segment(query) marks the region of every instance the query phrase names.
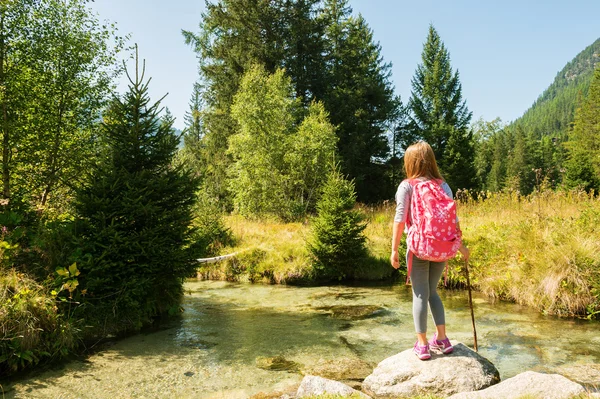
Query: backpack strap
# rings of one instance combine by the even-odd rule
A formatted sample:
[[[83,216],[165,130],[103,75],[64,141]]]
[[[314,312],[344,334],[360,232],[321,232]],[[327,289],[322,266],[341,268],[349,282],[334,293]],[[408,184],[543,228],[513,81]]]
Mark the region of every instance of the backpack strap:
[[[412,192],[411,190],[410,201],[410,206],[408,207],[406,219],[406,226],[408,230],[411,227],[412,223],[411,218],[412,220],[412,213],[413,199],[412,199],[414,192],[415,186],[416,184],[421,182],[421,180],[417,179],[405,179],[404,181],[408,183],[410,185]]]

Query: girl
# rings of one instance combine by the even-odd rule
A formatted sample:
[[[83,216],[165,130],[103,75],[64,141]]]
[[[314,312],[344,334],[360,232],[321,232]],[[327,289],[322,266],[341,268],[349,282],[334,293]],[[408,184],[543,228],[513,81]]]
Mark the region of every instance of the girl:
[[[431,358],[430,348],[438,350],[445,354],[451,353],[453,348],[446,334],[444,307],[436,289],[441,276],[444,270],[446,262],[436,262],[420,259],[413,255],[413,260],[410,278],[412,282],[413,302],[413,315],[417,338],[413,350],[419,359],[424,360]],[[454,198],[450,188],[440,175],[432,148],[426,142],[420,141],[407,148],[404,157],[404,165],[407,179],[432,180],[441,181],[441,187],[449,197]],[[391,263],[394,268],[399,269],[398,248],[406,222],[412,223],[412,219],[409,211],[413,188],[406,179],[399,185],[396,195],[397,205],[393,228]],[[428,343],[426,336],[427,326],[427,307],[429,305],[437,331]],[[469,256],[469,250],[462,244],[459,250],[466,260]]]

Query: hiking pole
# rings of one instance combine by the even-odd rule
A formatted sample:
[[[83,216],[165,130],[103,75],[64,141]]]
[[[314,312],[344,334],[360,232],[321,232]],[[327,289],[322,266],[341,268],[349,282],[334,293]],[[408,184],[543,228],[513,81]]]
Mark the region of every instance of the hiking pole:
[[[470,309],[472,324],[473,329],[474,345],[474,349],[477,353],[478,351],[477,338],[476,328],[475,324],[474,311],[472,299],[471,285],[470,281],[468,265],[468,260],[465,260],[465,269],[467,282],[468,294],[468,301]]]

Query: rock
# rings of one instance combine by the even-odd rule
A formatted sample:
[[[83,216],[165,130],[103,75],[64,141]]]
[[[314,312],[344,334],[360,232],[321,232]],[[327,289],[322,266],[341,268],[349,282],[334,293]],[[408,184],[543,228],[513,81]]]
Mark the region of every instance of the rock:
[[[358,320],[376,316],[384,313],[385,309],[381,307],[373,305],[335,305],[337,306],[318,307],[316,310],[324,311],[330,314],[333,318],[345,320]]]
[[[568,365],[561,367],[555,371],[571,380],[584,386],[595,387],[600,387],[600,364],[576,364],[574,365]]]
[[[321,377],[308,375],[304,377],[296,394],[296,398],[300,398],[326,394],[333,394],[345,397],[356,395],[361,398],[369,399],[370,397],[361,392],[353,389],[343,383],[326,379]]]
[[[338,358],[340,359],[329,360],[321,359],[314,365],[303,370],[303,374],[317,376],[338,381],[343,380],[363,381],[373,370],[373,366],[370,364],[357,358]]]
[[[516,376],[505,380],[499,384],[477,392],[460,393],[449,397],[452,399],[482,399],[486,398],[493,399],[515,399],[525,397],[552,399],[568,399],[576,396],[585,394],[586,390],[580,385],[571,381],[562,375],[556,374],[544,374],[531,371],[527,371]]]
[[[299,370],[299,365],[293,361],[289,361],[281,356],[276,356],[274,357],[258,357],[256,360],[256,366],[261,369],[275,371],[290,371],[294,372]]]
[[[379,363],[371,375],[364,380],[362,387],[363,391],[374,397],[408,397],[423,394],[430,394],[436,396],[449,396],[461,392],[469,392],[486,388],[500,381],[499,372],[492,363],[461,343],[454,344],[454,352],[447,355],[438,354],[433,351],[431,360],[422,361],[417,358],[411,349],[406,350]]]

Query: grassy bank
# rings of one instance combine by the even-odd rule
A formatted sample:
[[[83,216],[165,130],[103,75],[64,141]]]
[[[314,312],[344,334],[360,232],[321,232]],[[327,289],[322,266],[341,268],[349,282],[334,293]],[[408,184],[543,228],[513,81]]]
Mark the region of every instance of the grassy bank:
[[[492,298],[507,300],[534,307],[545,313],[566,316],[598,317],[600,310],[600,200],[583,192],[561,192],[543,191],[525,197],[514,193],[491,194],[484,198],[459,200],[459,215],[465,241],[472,251],[470,266],[472,285]],[[305,240],[310,234],[310,223],[287,223],[249,221],[235,215],[226,217],[225,221],[236,240],[234,245],[223,249],[223,253],[239,252],[239,256],[225,262],[202,266],[199,270],[200,277],[236,281],[260,281],[272,283],[311,283],[313,274]],[[354,279],[375,280],[397,277],[404,278],[405,268],[396,273],[388,264],[394,207],[392,203],[374,207],[361,205],[360,209],[367,223],[365,232],[371,257],[366,263],[358,264]],[[464,264],[457,258],[450,262],[449,287],[465,286]]]
[[[459,212],[464,223],[464,234],[473,251],[473,280],[477,288],[492,298],[506,299],[534,307],[545,313],[566,316],[580,316],[597,317],[600,311],[600,200],[583,192],[558,192],[546,191],[525,197],[507,193],[493,195],[484,200],[462,201]]]
[[[223,248],[222,253],[238,253],[234,258],[218,263],[201,266],[197,274],[202,278],[240,281],[261,282],[283,284],[303,284],[314,283],[314,274],[309,253],[306,246],[306,241],[310,235],[310,227],[308,223],[283,223],[275,221],[255,221],[245,219],[238,215],[225,216],[225,224],[230,230],[234,238],[234,245]],[[395,273],[388,265],[389,254],[382,244],[383,234],[376,234],[374,229],[381,230],[382,226],[375,223],[368,223],[366,231],[368,237],[373,237],[374,241],[369,241],[371,255],[366,262],[357,263],[355,273],[351,278],[365,280],[379,280],[389,278]],[[381,219],[385,215],[376,215]]]

